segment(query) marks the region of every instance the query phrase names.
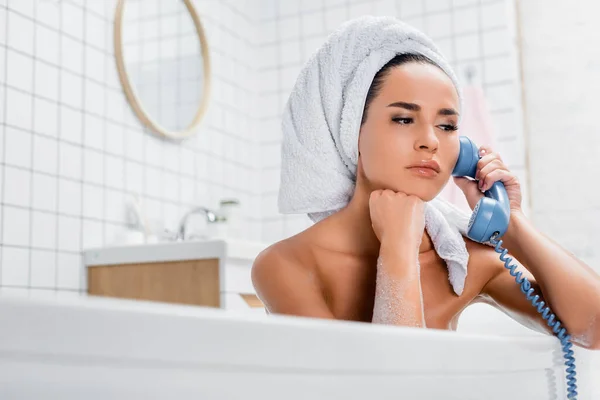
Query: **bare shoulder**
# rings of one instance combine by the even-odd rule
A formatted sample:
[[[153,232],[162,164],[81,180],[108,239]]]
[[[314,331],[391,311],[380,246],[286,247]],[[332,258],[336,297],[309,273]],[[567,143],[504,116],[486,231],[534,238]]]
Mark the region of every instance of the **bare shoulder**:
[[[310,248],[300,235],[296,235],[273,244],[260,252],[254,261],[251,273],[252,281],[258,296],[263,302],[269,313],[275,313],[328,318],[332,317],[323,295],[322,285],[318,277],[316,265],[311,254]]]
[[[253,263],[252,270],[253,278],[269,277],[294,270],[308,272],[315,268],[310,262],[309,249],[299,236],[292,236],[292,237],[284,239],[273,244],[263,250],[258,254]]]

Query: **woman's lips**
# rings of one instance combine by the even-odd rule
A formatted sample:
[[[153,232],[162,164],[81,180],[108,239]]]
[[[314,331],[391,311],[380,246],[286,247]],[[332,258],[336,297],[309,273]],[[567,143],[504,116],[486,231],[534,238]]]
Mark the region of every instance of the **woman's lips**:
[[[421,177],[430,178],[436,177],[438,174],[438,172],[431,168],[425,167],[410,167],[409,170],[414,174]]]

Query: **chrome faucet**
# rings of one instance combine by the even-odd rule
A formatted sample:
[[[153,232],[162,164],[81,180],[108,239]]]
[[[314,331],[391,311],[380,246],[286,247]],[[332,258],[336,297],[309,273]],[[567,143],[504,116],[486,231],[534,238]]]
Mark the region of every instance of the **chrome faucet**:
[[[219,218],[216,213],[212,211],[205,207],[200,206],[192,209],[185,214],[182,218],[180,222],[177,235],[175,240],[181,240],[181,241],[185,240],[185,233],[187,222],[190,216],[198,213],[202,213],[206,216],[207,222],[212,223],[219,221]]]

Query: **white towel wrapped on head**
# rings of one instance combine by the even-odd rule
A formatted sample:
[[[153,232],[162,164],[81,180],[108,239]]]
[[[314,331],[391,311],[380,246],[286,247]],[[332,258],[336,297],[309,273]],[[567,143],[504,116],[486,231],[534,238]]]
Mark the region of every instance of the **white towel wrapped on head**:
[[[366,95],[376,73],[397,54],[412,53],[424,55],[435,63],[452,79],[461,100],[460,88],[454,73],[433,42],[420,31],[392,17],[379,17],[365,16],[347,22],[329,36],[325,43],[310,58],[301,71],[284,109],[282,123],[283,135],[281,161],[281,172],[278,202],[279,211],[283,213],[307,213],[312,220],[316,222],[346,206],[354,193],[358,155],[358,138]],[[440,257],[446,261],[449,271],[449,279],[456,293],[461,295],[467,273],[468,253],[461,234],[465,234],[469,216],[441,199],[437,198],[426,204],[425,211],[426,228]]]

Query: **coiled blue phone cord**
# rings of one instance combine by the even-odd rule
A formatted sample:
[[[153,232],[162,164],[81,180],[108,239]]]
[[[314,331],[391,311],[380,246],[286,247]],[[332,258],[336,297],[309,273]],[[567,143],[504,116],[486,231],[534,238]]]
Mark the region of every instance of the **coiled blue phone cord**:
[[[574,352],[571,350],[572,344],[565,328],[561,326],[561,322],[555,319],[555,314],[553,314],[548,306],[544,307],[545,301],[539,301],[539,295],[532,295],[534,291],[526,277],[522,277],[522,272],[515,272],[516,268],[516,264],[511,265],[512,258],[506,256],[508,251],[502,247],[502,240],[497,240],[497,234],[493,234],[489,242],[495,246],[495,251],[500,254],[500,260],[504,262],[505,268],[509,269],[510,273],[521,287],[521,291],[525,294],[527,298],[543,317],[547,322],[548,326],[552,328],[554,332],[560,340],[564,354],[567,376],[567,399],[576,399],[577,393],[576,377]]]

